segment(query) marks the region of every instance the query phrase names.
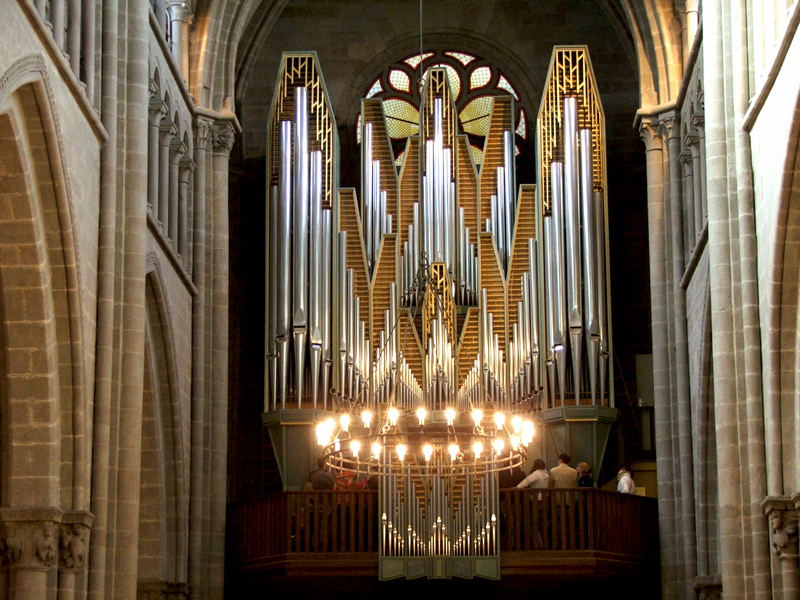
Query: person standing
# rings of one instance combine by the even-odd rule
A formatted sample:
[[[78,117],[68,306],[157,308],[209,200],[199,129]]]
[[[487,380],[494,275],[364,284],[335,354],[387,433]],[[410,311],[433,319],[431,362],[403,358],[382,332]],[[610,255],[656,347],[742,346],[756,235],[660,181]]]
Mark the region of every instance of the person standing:
[[[570,488],[577,487],[578,483],[577,470],[569,466],[571,458],[567,453],[561,453],[558,458],[558,465],[550,470],[550,487],[559,488]]]
[[[516,487],[521,489],[528,487],[536,489],[541,489],[549,487],[550,476],[546,469],[546,465],[542,459],[536,459],[533,464],[533,469],[530,474],[518,483]]]
[[[593,487],[593,483],[592,472],[587,462],[580,462],[577,466],[577,472],[578,478],[577,483],[578,487]]]
[[[636,494],[636,488],[631,474],[624,464],[620,469],[617,476],[618,482],[617,491],[621,493]]]

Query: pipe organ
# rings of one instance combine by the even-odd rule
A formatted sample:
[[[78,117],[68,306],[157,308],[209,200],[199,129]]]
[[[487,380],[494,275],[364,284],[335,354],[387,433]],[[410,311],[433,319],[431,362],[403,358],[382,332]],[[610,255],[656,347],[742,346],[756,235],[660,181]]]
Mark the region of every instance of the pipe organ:
[[[542,427],[568,428],[573,408],[596,407],[584,421],[610,422],[613,400],[607,248],[604,129],[602,112],[586,47],[555,48],[538,121],[538,186],[515,184],[514,108],[512,96],[495,97],[480,170],[473,163],[466,135],[459,131],[458,118],[444,68],[428,70],[423,89],[418,134],[408,139],[402,168],[398,172],[380,99],[362,99],[361,191],[338,188],[336,129],[315,54],[285,54],[269,118],[268,168],[265,414],[292,408],[311,411],[313,422],[332,412],[345,415],[337,427],[331,418],[317,433],[330,466],[381,476],[382,557],[447,556],[497,558],[497,471],[520,463],[533,434],[532,423],[520,438],[521,417],[536,418]],[[560,448],[599,468],[609,428],[583,431],[592,440]],[[411,448],[425,426],[431,443]],[[342,444],[352,436],[351,456],[345,461]]]

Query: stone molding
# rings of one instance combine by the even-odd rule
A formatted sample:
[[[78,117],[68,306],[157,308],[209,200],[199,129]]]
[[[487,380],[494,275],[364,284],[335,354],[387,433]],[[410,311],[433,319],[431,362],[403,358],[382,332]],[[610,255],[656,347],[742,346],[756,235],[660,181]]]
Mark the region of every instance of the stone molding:
[[[60,527],[59,550],[59,565],[62,570],[76,570],[84,565],[88,551],[89,534],[94,517],[91,513],[84,511],[75,511],[63,515]]]
[[[85,564],[89,546],[89,533],[95,517],[89,511],[78,511],[64,512],[56,508],[43,508],[21,507],[19,508],[0,508],[0,568],[9,566],[13,569],[46,570],[55,566],[68,571],[76,571]]]
[[[55,565],[58,557],[59,533],[58,527],[64,514],[57,508],[26,508],[0,508],[0,547],[3,551],[2,561],[10,565],[12,569],[45,570]]]
[[[696,592],[698,600],[722,600],[722,587],[720,575],[715,576],[717,577],[703,576],[694,577],[694,588]]]
[[[800,516],[800,509],[798,509],[795,497],[781,496],[768,496],[762,503],[762,508],[768,519],[770,540],[772,552],[779,558],[796,561],[799,555],[798,550],[798,516]]]
[[[215,122],[213,128],[212,147],[215,154],[222,154],[229,155],[235,140],[235,129],[233,123],[227,120]]]
[[[137,600],[189,600],[190,596],[190,587],[188,583],[176,583],[163,580],[139,580],[137,587]]]

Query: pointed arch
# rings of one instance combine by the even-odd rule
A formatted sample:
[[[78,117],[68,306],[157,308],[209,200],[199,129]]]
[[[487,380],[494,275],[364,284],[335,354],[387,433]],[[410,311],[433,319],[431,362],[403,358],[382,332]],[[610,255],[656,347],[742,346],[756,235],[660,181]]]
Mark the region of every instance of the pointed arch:
[[[187,421],[181,412],[175,343],[167,294],[157,256],[150,254],[147,261],[147,273],[145,296],[145,360],[142,453],[139,575],[140,581],[178,583],[185,582],[187,570],[188,526],[188,483],[185,479],[186,459],[182,436],[181,424]]]
[[[36,54],[22,57],[0,76],[0,126],[3,151],[0,155],[0,230],[0,271],[4,336],[3,411],[4,479],[3,504],[19,501],[79,510],[88,509],[87,421],[81,293],[72,201],[58,114],[44,59]],[[36,441],[30,446],[14,443],[19,437]]]

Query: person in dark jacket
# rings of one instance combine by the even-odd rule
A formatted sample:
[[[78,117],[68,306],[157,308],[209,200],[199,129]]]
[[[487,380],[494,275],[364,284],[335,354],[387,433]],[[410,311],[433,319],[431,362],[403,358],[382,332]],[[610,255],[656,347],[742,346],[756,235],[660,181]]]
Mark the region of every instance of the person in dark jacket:
[[[580,462],[577,467],[577,471],[578,479],[577,483],[578,487],[593,487],[593,481],[592,472],[587,462]]]

